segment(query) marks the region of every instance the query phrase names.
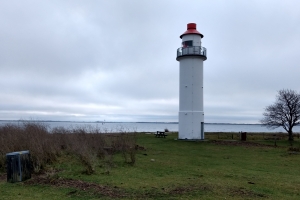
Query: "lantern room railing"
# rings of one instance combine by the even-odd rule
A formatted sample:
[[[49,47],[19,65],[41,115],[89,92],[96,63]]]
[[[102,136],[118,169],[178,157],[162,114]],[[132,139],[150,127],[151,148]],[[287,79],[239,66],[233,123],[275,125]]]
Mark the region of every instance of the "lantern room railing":
[[[205,59],[206,60],[207,55],[207,51],[205,47],[197,46],[193,46],[191,47],[182,47],[177,49],[177,60],[178,58],[178,57],[185,56],[196,55],[203,56]]]

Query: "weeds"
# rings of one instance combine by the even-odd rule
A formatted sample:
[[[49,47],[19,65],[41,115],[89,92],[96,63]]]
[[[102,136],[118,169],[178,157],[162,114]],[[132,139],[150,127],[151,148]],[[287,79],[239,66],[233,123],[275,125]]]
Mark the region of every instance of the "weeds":
[[[118,136],[120,137],[115,137],[112,143],[112,146],[115,151],[122,153],[123,157],[125,162],[133,165],[135,163],[136,159],[135,157],[136,153],[136,134],[127,134],[123,133]]]
[[[105,134],[96,128],[94,129],[90,127],[81,127],[74,129],[66,129],[62,127],[57,127],[50,130],[44,123],[24,122],[17,125],[6,124],[6,125],[0,127],[0,170],[5,171],[5,159],[6,153],[25,150],[29,150],[31,155],[31,160],[34,172],[40,172],[48,164],[50,164],[56,161],[58,157],[64,153],[76,155],[80,160],[85,169],[84,173],[89,174],[93,174],[95,171],[95,164],[98,159],[108,160],[113,163],[113,153],[121,153],[125,159],[125,162],[133,164],[135,163],[135,156],[136,152],[135,148],[136,144],[135,134],[131,134],[124,132],[120,128],[120,132],[111,134]],[[108,153],[107,149],[110,149]],[[111,163],[108,165],[112,166]]]

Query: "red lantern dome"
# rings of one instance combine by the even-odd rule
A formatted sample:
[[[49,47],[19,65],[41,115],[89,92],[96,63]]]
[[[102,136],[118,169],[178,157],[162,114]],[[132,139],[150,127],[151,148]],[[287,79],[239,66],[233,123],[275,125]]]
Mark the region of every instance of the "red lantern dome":
[[[196,34],[201,36],[202,39],[204,37],[201,33],[196,30],[196,23],[190,23],[188,24],[187,25],[187,31],[185,31],[180,37],[181,39],[184,35],[191,34]]]

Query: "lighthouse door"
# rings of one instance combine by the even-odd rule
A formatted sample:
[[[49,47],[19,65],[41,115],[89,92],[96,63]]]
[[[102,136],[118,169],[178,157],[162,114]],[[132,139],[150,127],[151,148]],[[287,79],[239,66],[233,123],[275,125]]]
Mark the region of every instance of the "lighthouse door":
[[[204,139],[204,122],[201,122],[201,139]]]

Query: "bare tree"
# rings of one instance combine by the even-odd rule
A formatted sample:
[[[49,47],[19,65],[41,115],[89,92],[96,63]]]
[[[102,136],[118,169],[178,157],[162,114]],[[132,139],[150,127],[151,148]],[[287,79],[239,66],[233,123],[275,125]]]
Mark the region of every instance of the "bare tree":
[[[294,126],[300,124],[300,94],[293,90],[287,89],[283,89],[278,92],[275,103],[265,108],[265,112],[262,114],[264,115],[263,119],[259,121],[265,126],[269,128],[274,129],[279,127],[283,127],[288,133],[289,139],[289,141],[293,141],[293,134],[292,130]]]

